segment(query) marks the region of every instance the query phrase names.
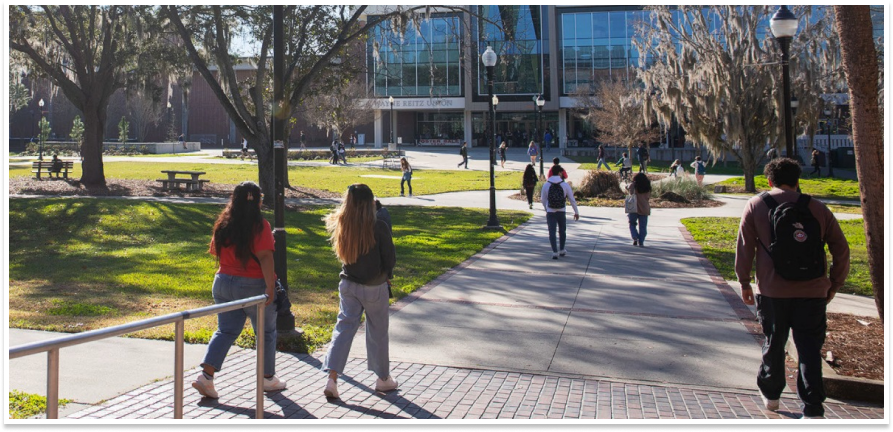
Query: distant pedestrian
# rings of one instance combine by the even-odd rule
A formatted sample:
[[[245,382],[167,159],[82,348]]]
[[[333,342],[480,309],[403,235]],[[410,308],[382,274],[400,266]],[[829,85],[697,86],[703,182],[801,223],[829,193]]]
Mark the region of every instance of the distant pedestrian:
[[[628,213],[629,227],[633,242],[633,246],[644,247],[644,243],[647,233],[648,216],[650,215],[650,200],[651,184],[646,174],[640,172],[635,175],[628,187],[628,191],[631,196],[635,196],[636,204],[634,211]]]
[[[499,152],[500,157],[501,161],[501,167],[504,168],[504,165],[506,161],[506,156],[507,146],[506,142],[502,142],[498,150]]]
[[[773,147],[767,151],[766,157],[771,161],[777,157],[777,150]]]
[[[551,150],[551,145],[553,137],[551,131],[547,129],[545,132],[544,137],[544,141],[546,146],[546,150],[547,152]]]
[[[632,163],[626,152],[623,152],[621,158],[616,162],[616,166],[620,167],[619,173],[621,180],[625,180],[629,181],[631,177]]]
[[[468,169],[468,157],[467,142],[463,142],[460,148],[459,152],[463,159],[457,166],[457,167],[461,167],[464,163],[465,169]]]
[[[525,191],[530,209],[533,209],[533,197],[534,189],[538,181],[537,175],[534,167],[532,164],[528,164],[523,175],[522,181],[522,185]]]
[[[228,351],[242,332],[246,318],[250,319],[257,336],[257,319],[264,320],[264,378],[263,383],[264,391],[278,391],[286,388],[286,383],[275,376],[277,330],[276,325],[276,308],[271,305],[275,297],[275,286],[277,278],[274,268],[274,240],[270,224],[263,217],[261,212],[262,194],[259,186],[253,182],[245,181],[236,186],[231,195],[229,202],[214,224],[213,233],[208,252],[217,257],[218,265],[212,288],[214,303],[219,304],[267,294],[263,317],[258,317],[255,306],[217,314],[218,328],[211,338],[201,365],[202,371],[191,385],[203,396],[217,399],[218,395],[213,383],[215,373],[221,370]]]
[[[801,169],[798,161],[788,158],[775,158],[765,166],[764,172],[771,190],[750,199],[745,206],[739,227],[735,259],[735,273],[741,286],[741,297],[746,305],[756,305],[757,317],[763,331],[762,362],[758,369],[757,382],[764,408],[769,411],[778,411],[780,394],[785,390],[788,373],[786,366],[786,349],[789,333],[793,332],[799,366],[796,375],[796,390],[801,403],[803,418],[823,418],[826,394],[823,384],[823,367],[822,348],[826,335],[826,308],[844,284],[850,269],[850,252],[847,240],[837,220],[824,203],[798,192]],[[756,291],[750,284],[755,266]],[[826,247],[832,259],[830,267],[826,257]]]
[[[305,135],[303,131],[300,131],[300,135],[299,139],[300,147],[302,150],[306,149],[305,142]]]
[[[639,173],[647,172],[647,165],[650,160],[649,152],[645,145],[640,143],[638,148],[636,151],[640,167],[639,168]]]
[[[325,218],[326,226],[335,253],[342,264],[339,288],[340,306],[330,345],[322,363],[322,369],[329,373],[323,394],[328,398],[338,398],[337,378],[345,369],[352,343],[365,311],[367,367],[377,375],[374,391],[385,392],[398,388],[398,382],[390,375],[388,330],[389,320],[388,281],[393,277],[396,255],[390,228],[384,220],[377,220],[373,193],[367,185],[355,184],[350,186],[344,196],[342,205]]]
[[[338,147],[338,154],[344,165],[348,164],[347,163],[346,156],[346,150],[344,145],[343,142],[339,142]]]
[[[574,211],[574,220],[579,220],[579,214],[576,202],[571,187],[565,182],[561,176],[564,170],[560,165],[556,165],[552,170],[554,175],[547,180],[544,184],[541,193],[541,201],[546,212],[550,244],[552,251],[552,259],[558,259],[559,256],[564,256],[568,253],[565,248],[566,240],[566,201],[570,201]],[[558,232],[558,241],[556,241],[556,228]]]
[[[701,156],[696,156],[694,162],[690,166],[694,168],[696,180],[699,187],[703,187],[703,180],[706,173],[706,163],[702,160]]]
[[[331,156],[330,161],[331,164],[338,164],[339,155],[338,154],[338,144],[337,139],[334,139],[331,144],[330,147]]]
[[[409,197],[413,196],[411,183],[412,177],[412,169],[409,163],[405,157],[401,157],[400,162],[402,171],[401,188],[400,196],[404,196],[404,183],[408,184],[409,193]]]
[[[563,169],[557,174],[554,171],[556,167],[560,166],[560,161],[559,157],[554,157],[552,161],[553,165],[549,170],[547,174],[547,178],[552,176],[554,175],[559,175],[563,178],[562,179],[566,180],[568,176],[567,172]]]
[[[250,159],[250,155],[248,145],[247,139],[243,137],[243,141],[242,143],[240,160],[244,160],[246,157]]]
[[[810,174],[810,176],[819,175],[817,176],[821,177],[820,164],[820,153],[816,148],[812,150],[810,160],[810,164],[813,168],[813,170]]]
[[[528,156],[530,156],[531,160],[531,164],[535,164],[538,153],[536,146],[534,142],[535,141],[530,141],[529,146],[527,152]]]
[[[184,149],[188,148],[187,147],[185,142],[185,138],[184,134],[180,134],[178,138],[179,143],[183,146]]]
[[[669,176],[679,179],[684,176],[684,169],[679,159],[676,159],[671,165],[669,169]]]
[[[606,162],[605,158],[606,158],[605,152],[603,143],[598,147],[597,162],[597,170],[601,168],[602,164],[608,171],[612,171],[610,167]]]

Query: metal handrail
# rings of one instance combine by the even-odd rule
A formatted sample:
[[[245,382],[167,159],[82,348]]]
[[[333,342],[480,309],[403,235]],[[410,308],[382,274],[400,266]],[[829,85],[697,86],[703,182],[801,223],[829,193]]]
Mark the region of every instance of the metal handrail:
[[[264,294],[240,300],[179,312],[126,324],[69,335],[50,340],[40,341],[9,348],[9,360],[47,351],[47,419],[58,419],[59,350],[62,348],[104,339],[172,323],[175,323],[174,395],[174,419],[182,419],[183,411],[184,368],[183,364],[184,344],[184,324],[186,320],[218,313],[257,306],[256,332],[255,336],[257,355],[257,389],[256,418],[263,419],[263,400],[264,326],[264,308],[268,297]]]

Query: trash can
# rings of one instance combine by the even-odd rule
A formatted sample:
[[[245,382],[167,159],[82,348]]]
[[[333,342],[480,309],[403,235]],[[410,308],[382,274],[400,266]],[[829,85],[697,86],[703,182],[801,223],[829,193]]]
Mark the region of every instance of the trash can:
[[[831,152],[831,161],[835,168],[855,169],[856,165],[854,147],[838,147]]]

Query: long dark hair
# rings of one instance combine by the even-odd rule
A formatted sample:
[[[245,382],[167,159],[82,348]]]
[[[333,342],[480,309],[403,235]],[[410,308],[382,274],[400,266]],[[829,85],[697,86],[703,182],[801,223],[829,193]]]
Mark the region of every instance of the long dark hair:
[[[530,179],[534,180],[534,183],[537,179],[537,176],[534,168],[532,164],[527,164],[527,166],[525,170],[523,178],[526,180]]]
[[[635,186],[637,193],[648,193],[652,190],[650,181],[645,173],[640,172],[634,176],[632,181]]]
[[[255,236],[263,229],[263,219],[260,209],[261,189],[255,182],[245,181],[236,186],[226,207],[218,217],[214,226],[213,233],[216,255],[219,259],[223,247],[235,247],[235,257],[241,261],[244,268],[252,257],[251,247]]]

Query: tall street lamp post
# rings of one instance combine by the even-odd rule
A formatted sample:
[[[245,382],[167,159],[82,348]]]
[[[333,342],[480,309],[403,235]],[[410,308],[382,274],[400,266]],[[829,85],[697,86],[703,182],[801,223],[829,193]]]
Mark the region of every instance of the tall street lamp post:
[[[544,170],[543,161],[544,157],[543,152],[543,145],[545,140],[544,135],[544,131],[542,127],[542,110],[544,106],[545,101],[540,94],[535,98],[535,102],[537,109],[537,129],[538,135],[537,137],[540,144],[539,147],[540,167],[539,172],[541,180],[544,176]]]
[[[786,157],[793,157],[794,153],[791,105],[791,87],[789,65],[789,51],[792,40],[797,31],[798,25],[798,20],[790,10],[785,6],[781,6],[770,21],[770,28],[773,35],[780,45],[782,56],[783,81],[784,127],[786,142]]]
[[[44,140],[43,135],[43,131],[41,127],[39,127],[38,135],[39,147],[39,156],[38,160],[43,161],[42,153],[42,149]],[[43,108],[45,104],[44,100],[41,98],[38,103],[40,110],[41,115],[40,117],[42,121],[44,118],[44,113]]]
[[[827,154],[828,172],[828,177],[833,177],[833,165],[831,155],[832,148],[831,145],[831,137],[832,133],[831,124],[831,120],[832,110],[829,108],[825,108],[824,111],[825,117],[826,115],[825,125],[827,137],[827,146],[828,150]]]
[[[394,143],[394,132],[395,134],[394,127],[394,104],[395,100],[393,96],[389,96],[390,110],[390,124],[389,128],[391,133],[390,135],[391,135],[390,143]]]
[[[792,129],[794,156],[797,157],[799,156],[799,150],[796,141],[797,134],[796,127],[796,113],[799,106],[799,102],[797,98],[793,96],[790,101],[792,116],[791,130]]]
[[[496,214],[495,173],[494,174],[495,156],[496,127],[495,108],[498,103],[498,99],[494,95],[494,88],[493,84],[494,78],[494,70],[497,60],[497,55],[489,45],[481,57],[482,62],[486,69],[487,73],[488,91],[490,104],[489,108],[491,119],[490,164],[490,210],[489,219],[485,228],[492,229],[502,229],[498,221]]]

